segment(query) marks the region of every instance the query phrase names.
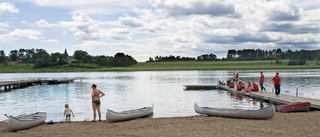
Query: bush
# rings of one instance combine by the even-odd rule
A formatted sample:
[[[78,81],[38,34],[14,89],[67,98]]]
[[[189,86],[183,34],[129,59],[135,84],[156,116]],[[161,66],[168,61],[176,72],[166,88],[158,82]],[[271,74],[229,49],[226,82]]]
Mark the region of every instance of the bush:
[[[34,68],[43,68],[44,66],[44,61],[41,59],[37,59],[35,62]]]
[[[298,59],[300,60],[292,60],[288,62],[288,65],[305,65],[306,64],[306,60],[302,60]]]
[[[96,64],[92,64],[78,63],[69,63],[68,66],[70,67],[85,68],[100,68],[101,66]]]

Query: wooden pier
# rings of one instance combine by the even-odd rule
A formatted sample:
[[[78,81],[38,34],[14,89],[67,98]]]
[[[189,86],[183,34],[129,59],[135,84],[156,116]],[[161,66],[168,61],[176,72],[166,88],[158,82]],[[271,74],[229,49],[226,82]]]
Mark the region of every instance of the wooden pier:
[[[229,88],[228,86],[222,85],[184,85],[185,88],[186,86],[186,90],[207,90],[212,89],[210,90],[218,89],[222,89],[232,93],[237,94],[242,96],[246,96],[255,99],[270,103],[275,105],[288,104],[296,102],[310,102],[311,104],[311,109],[314,109],[319,110],[320,108],[320,100],[307,98],[293,96],[282,94],[281,94],[278,96],[275,95],[275,93],[269,92],[250,92],[250,93],[242,91],[238,91],[234,88]]]
[[[217,89],[220,87],[216,85],[182,85],[184,86],[186,90],[212,90]]]
[[[250,92],[250,93],[242,91],[238,91],[234,88],[229,88],[228,86],[220,85],[219,88],[222,89],[226,90],[226,91],[245,96],[255,99],[260,100],[277,105],[294,103],[295,102],[310,102],[311,104],[311,109],[315,109],[319,110],[320,108],[320,100],[307,98],[293,96],[282,94],[281,94],[278,96],[275,95],[275,93],[269,92]]]
[[[29,80],[13,81],[0,81],[0,92],[9,91],[13,89],[17,89],[24,88],[31,86],[37,85],[48,84],[55,84],[70,83],[74,82],[74,79],[60,80],[42,80],[38,79],[40,80]]]

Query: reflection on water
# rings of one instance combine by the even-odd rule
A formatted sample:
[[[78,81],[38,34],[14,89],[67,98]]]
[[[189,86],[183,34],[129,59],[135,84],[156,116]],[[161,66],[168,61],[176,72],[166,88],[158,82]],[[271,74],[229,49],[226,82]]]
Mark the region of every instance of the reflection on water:
[[[261,106],[259,102],[250,98],[232,94],[222,90],[204,90],[196,91],[184,90],[183,85],[210,84],[216,85],[219,80],[227,80],[232,77],[234,73],[239,73],[240,81],[249,82],[258,82],[261,71],[146,71],[144,72],[104,72],[82,73],[10,73],[0,74],[0,81],[42,79],[64,79],[71,78],[75,79],[75,83],[55,85],[39,85],[7,92],[0,93],[0,121],[7,119],[2,114],[18,115],[24,113],[32,113],[36,111],[48,111],[48,116],[47,120],[59,121],[63,120],[64,103],[68,103],[71,109],[75,112],[75,117],[71,121],[78,121],[86,119],[92,119],[91,98],[91,84],[96,83],[99,89],[105,92],[106,96],[101,98],[102,119],[105,119],[106,108],[116,111],[120,111],[154,105],[154,113],[153,117],[172,117],[197,115],[194,111],[193,107],[195,102],[200,106],[231,108],[257,109]],[[320,74],[320,70],[288,70],[279,72],[282,79],[281,93],[295,96],[298,89],[298,96],[310,98],[319,98],[320,94],[319,90]],[[268,91],[272,91],[272,78],[277,71],[264,71],[265,79],[265,86]]]

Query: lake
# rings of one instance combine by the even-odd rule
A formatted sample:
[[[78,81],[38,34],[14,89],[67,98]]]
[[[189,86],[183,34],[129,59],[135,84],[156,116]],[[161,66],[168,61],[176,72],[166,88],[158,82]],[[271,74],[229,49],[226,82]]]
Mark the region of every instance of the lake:
[[[253,71],[147,71],[125,72],[96,72],[62,73],[4,73],[0,74],[0,81],[43,79],[75,79],[75,83],[54,85],[39,85],[0,93],[0,103],[1,107],[0,114],[0,122],[7,118],[2,114],[9,114],[15,116],[25,113],[26,114],[38,111],[48,111],[47,121],[63,121],[64,104],[68,103],[70,107],[74,112],[76,116],[71,121],[82,121],[86,119],[92,120],[91,91],[91,84],[96,84],[98,89],[102,90],[107,95],[101,98],[102,106],[101,105],[102,119],[106,120],[106,110],[109,109],[116,111],[121,111],[154,105],[154,113],[152,117],[156,118],[163,117],[177,117],[198,115],[194,111],[193,106],[196,101],[199,106],[232,108],[259,109],[259,101],[253,100],[247,97],[235,96],[223,90],[184,90],[183,85],[209,85],[217,85],[219,80],[225,81],[232,77],[234,73],[239,73],[240,81],[248,82],[249,81],[258,83],[260,75],[260,71],[251,70]],[[272,78],[278,71],[282,79],[281,94],[286,94],[296,96],[296,91],[298,91],[298,96],[309,98],[319,99],[320,95],[319,89],[320,85],[320,70],[280,70],[282,71],[264,70],[265,80],[265,86],[268,92],[272,92]]]

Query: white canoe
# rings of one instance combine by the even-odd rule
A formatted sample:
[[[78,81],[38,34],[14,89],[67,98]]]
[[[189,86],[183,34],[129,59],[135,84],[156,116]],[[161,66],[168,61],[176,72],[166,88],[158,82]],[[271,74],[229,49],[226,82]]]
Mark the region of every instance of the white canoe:
[[[209,116],[213,116],[226,117],[232,118],[251,119],[268,119],[272,118],[275,114],[275,108],[273,105],[261,108],[262,109],[254,110],[237,109],[223,108],[215,108],[203,107],[199,107],[195,102],[194,108],[195,112],[200,114],[204,114]]]
[[[44,123],[47,117],[47,116],[46,112],[36,112],[36,113],[25,115],[20,116],[18,117],[14,117],[10,115],[8,117],[8,123],[7,125],[8,131],[14,132],[14,131],[26,129],[34,127],[43,123]]]
[[[153,106],[151,107],[145,107],[137,109],[129,110],[120,112],[116,112],[109,109],[107,109],[106,116],[107,121],[112,122],[116,122],[130,120],[138,118],[146,117],[152,114],[153,112]]]

